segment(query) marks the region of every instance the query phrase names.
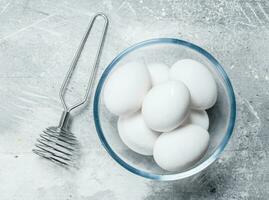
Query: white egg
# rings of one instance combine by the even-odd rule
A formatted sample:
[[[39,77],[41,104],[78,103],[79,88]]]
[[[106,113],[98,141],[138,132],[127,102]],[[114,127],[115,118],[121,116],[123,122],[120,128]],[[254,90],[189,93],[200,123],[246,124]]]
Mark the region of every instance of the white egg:
[[[189,110],[190,100],[190,94],[188,88],[180,81],[169,81],[165,83],[160,84],[152,88],[148,93],[145,98],[143,102],[142,109],[142,114],[145,121],[148,126],[155,131],[164,132],[170,131],[178,127],[184,120],[187,116]]]
[[[200,110],[204,110],[210,108],[215,104],[217,97],[217,86],[215,81],[211,73],[207,68],[207,67],[200,63],[194,60],[188,59],[184,59],[177,62],[171,67],[169,76],[173,80],[179,80],[185,83],[190,91],[191,97],[191,108]]]
[[[127,146],[132,150],[140,154],[145,155],[152,155],[153,153],[153,149],[155,142],[157,139],[160,133],[154,131],[148,128],[145,123],[141,114],[141,112],[137,112],[133,114],[128,116],[123,116],[119,117],[118,124],[118,130],[120,137],[125,145]]]
[[[163,83],[167,81],[168,81],[169,77],[169,67],[167,65],[160,63],[152,63],[147,65],[149,72],[150,72],[152,85],[154,86],[158,84]]]
[[[163,133],[157,140],[154,146],[154,151],[153,153],[154,159],[159,166],[164,169],[170,171],[179,171],[184,170],[190,167],[200,160],[208,149],[209,141],[209,135],[207,131],[199,126],[195,125],[186,125],[175,130],[171,132]]]
[[[140,109],[144,98],[148,91],[151,87],[150,75],[146,66],[143,62],[130,62],[126,64],[115,69],[112,73],[108,79],[105,84],[104,91],[104,102],[108,110],[112,113],[116,115],[125,115],[133,113]]]
[[[183,125],[190,124],[194,124],[198,125],[207,130],[208,130],[209,126],[209,118],[207,112],[203,110],[191,110],[189,115],[183,123]]]

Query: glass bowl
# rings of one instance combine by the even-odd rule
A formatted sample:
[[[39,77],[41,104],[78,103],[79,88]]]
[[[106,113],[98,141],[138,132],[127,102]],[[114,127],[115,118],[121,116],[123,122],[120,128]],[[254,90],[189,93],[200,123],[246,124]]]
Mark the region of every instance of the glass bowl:
[[[205,169],[217,159],[226,145],[232,133],[235,121],[236,109],[235,97],[233,89],[229,79],[223,68],[213,56],[200,47],[185,41],[173,38],[158,38],[144,41],[134,45],[121,52],[108,66],[103,73],[98,84],[94,98],[94,120],[96,129],[101,142],[104,147],[113,159],[126,169],[133,173],[149,179],[160,180],[176,180],[186,178],[198,173]],[[210,125],[209,129],[210,139],[209,147],[203,158],[193,166],[183,171],[176,172],[169,172],[161,169],[154,161],[152,156],[145,156],[137,154],[128,148],[121,140],[117,131],[117,121],[118,117],[110,113],[106,108],[103,101],[103,87],[106,81],[113,71],[116,68],[127,62],[138,59],[143,59],[146,63],[157,62],[166,63],[169,67],[178,60],[187,58],[194,59],[204,64],[212,73],[216,81],[218,89],[218,96],[216,104],[208,110]]]

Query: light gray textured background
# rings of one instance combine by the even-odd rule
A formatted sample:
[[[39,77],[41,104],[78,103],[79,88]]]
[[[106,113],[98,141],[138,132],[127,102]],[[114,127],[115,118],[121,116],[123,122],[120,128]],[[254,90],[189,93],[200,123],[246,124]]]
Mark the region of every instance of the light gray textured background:
[[[20,0],[0,0],[0,165],[0,200],[7,200],[118,200],[205,199],[269,199],[269,80],[269,3],[265,1],[244,1],[226,0],[194,1],[172,0],[167,1],[95,0]],[[153,37],[177,37],[198,44],[213,54],[224,67],[231,79],[236,93],[238,112],[235,130],[230,142],[219,160],[197,177],[183,181],[169,182],[156,182],[144,179],[128,172],[115,163],[103,149],[97,137],[92,119],[92,107],[90,106],[77,116],[72,127],[82,144],[83,152],[81,169],[72,171],[66,171],[34,156],[31,151],[37,137],[45,127],[57,124],[61,111],[61,107],[58,97],[58,90],[74,53],[92,15],[98,11],[102,11],[108,14],[111,22],[100,65],[99,76],[107,64],[122,50],[132,44]],[[70,91],[77,98],[80,93],[76,90],[87,76],[87,68],[94,45],[87,44],[86,54],[80,62],[81,70]]]

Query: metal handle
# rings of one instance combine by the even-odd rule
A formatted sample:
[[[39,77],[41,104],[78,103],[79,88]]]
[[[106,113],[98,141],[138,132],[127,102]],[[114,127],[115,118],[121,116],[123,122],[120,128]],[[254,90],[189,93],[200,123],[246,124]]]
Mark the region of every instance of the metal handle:
[[[64,113],[68,113],[74,109],[80,106],[86,102],[90,93],[91,88],[92,88],[95,76],[96,73],[101,52],[104,42],[107,31],[109,21],[106,15],[102,13],[97,13],[91,20],[91,21],[87,30],[83,38],[77,51],[76,52],[71,64],[68,72],[62,84],[59,94],[61,101],[62,104],[64,108]],[[91,75],[89,79],[88,84],[84,98],[68,108],[64,99],[64,95],[66,90],[67,84],[68,84],[73,73],[76,67],[81,54],[87,40],[92,28],[95,21],[98,17],[102,17],[104,20],[104,24],[102,32],[101,37],[95,58],[93,67]]]

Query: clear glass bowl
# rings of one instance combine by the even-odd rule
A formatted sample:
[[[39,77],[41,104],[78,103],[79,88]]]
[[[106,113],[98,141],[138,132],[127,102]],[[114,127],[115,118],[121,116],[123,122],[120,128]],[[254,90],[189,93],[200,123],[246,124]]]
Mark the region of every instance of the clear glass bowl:
[[[108,66],[103,73],[97,87],[94,99],[94,120],[97,132],[102,144],[113,159],[126,169],[133,173],[146,178],[157,180],[176,180],[188,177],[198,173],[214,162],[220,155],[227,143],[232,133],[235,121],[236,109],[235,97],[233,89],[229,79],[223,68],[213,56],[203,49],[191,43],[182,40],[171,38],[158,38],[141,42],[128,48],[119,54]],[[216,103],[208,112],[210,123],[209,131],[210,135],[210,142],[208,150],[204,157],[197,163],[188,169],[174,173],[163,170],[155,163],[152,156],[145,156],[135,153],[122,143],[117,131],[117,117],[110,113],[106,108],[103,102],[103,87],[107,79],[115,68],[127,62],[142,58],[146,63],[157,62],[161,62],[170,66],[178,60],[188,58],[196,60],[204,64],[212,73],[216,81],[218,88],[218,98]]]

